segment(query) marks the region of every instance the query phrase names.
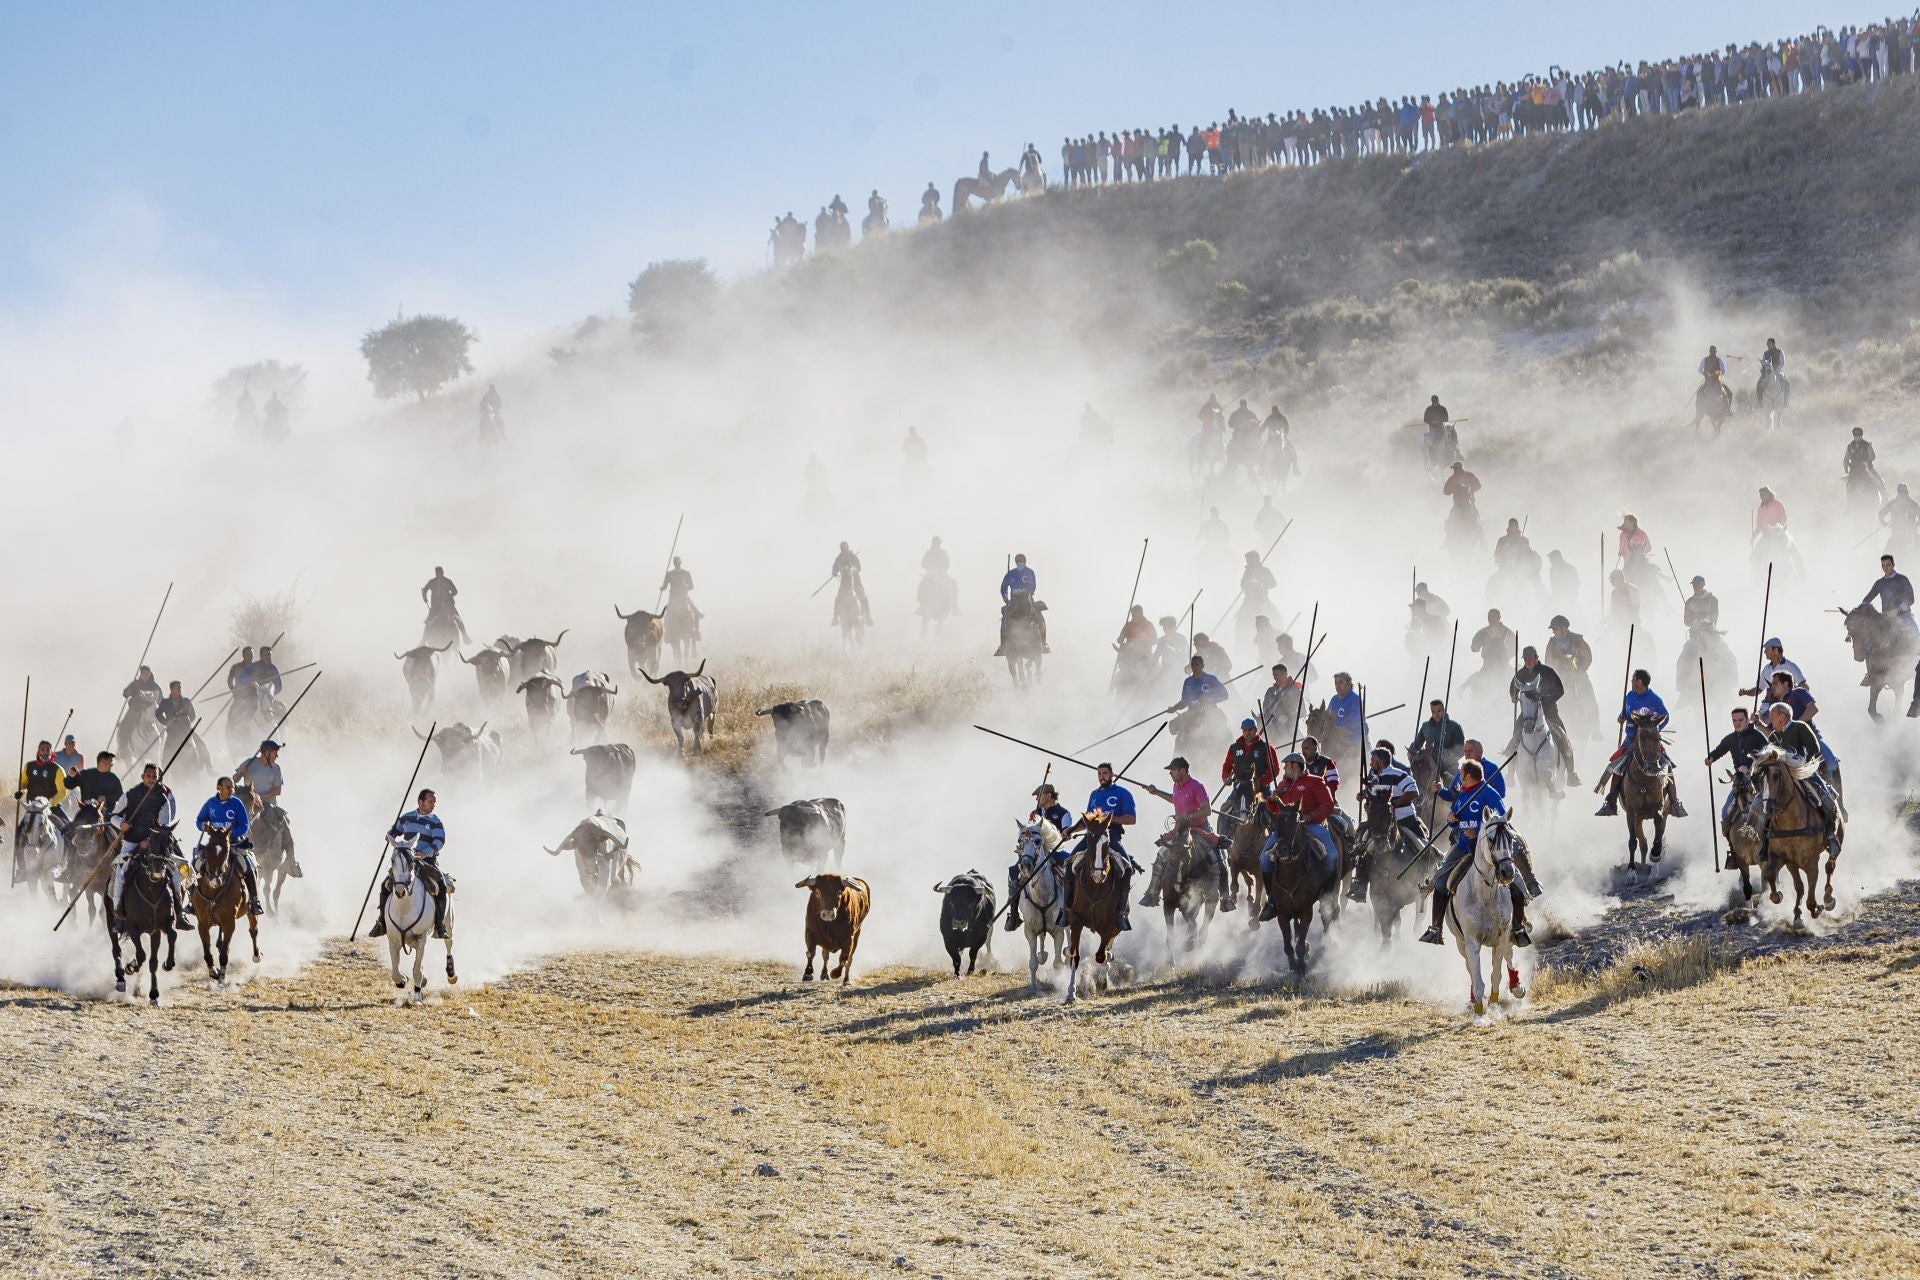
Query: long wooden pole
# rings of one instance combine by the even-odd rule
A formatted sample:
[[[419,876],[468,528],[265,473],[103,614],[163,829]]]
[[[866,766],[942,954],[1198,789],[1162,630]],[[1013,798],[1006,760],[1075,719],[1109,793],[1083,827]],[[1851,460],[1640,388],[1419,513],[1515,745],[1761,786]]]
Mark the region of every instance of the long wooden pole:
[[[1447,785],[1441,753],[1444,736],[1444,724],[1440,739],[1435,748],[1436,788],[1429,805],[1429,829],[1437,817],[1438,791]],[[1445,694],[1443,700],[1445,718],[1451,718],[1451,689],[1454,675],[1459,623],[1455,618],[1453,626]]]
[[[1315,636],[1317,625],[1318,603],[1316,599],[1311,616],[1307,648],[1302,663],[1302,669],[1297,675],[1296,683],[1298,687],[1293,725],[1290,732],[1289,751],[1298,742],[1300,721],[1304,711],[1307,694],[1307,675],[1311,668],[1312,657],[1316,649]]]
[[[20,868],[20,847],[17,839],[21,812],[21,777],[26,769],[25,744],[30,703],[31,679],[30,674],[26,679],[21,723],[19,757],[15,779],[16,783],[15,828],[16,835],[9,887],[18,884]]]
[[[324,672],[316,671],[314,675],[279,719],[265,735],[265,740],[272,740],[276,737],[277,733]]]
[[[1719,827],[1719,814],[1717,802],[1714,797],[1713,767],[1710,760],[1707,765],[1707,774],[1709,801],[1708,817],[1712,835],[1713,855],[1716,873],[1723,869],[1718,843]],[[1703,738],[1706,752],[1710,753],[1713,748],[1707,705],[1704,656],[1700,654],[1697,658],[1700,691],[1702,700]]]
[[[1773,562],[1769,561],[1768,566],[1761,624],[1761,636],[1760,655],[1756,663],[1756,672],[1753,688],[1752,715],[1757,715],[1758,702],[1762,693],[1760,676],[1765,664],[1764,643],[1766,636],[1770,606],[1771,582],[1773,574]]]
[[[1123,622],[1122,631],[1130,623],[1134,606],[1137,602],[1137,593],[1144,569],[1144,564],[1150,539],[1143,537],[1142,548],[1136,570],[1136,574],[1130,594],[1129,601]],[[1121,659],[1120,649],[1116,647],[1113,671],[1110,674],[1109,693],[1111,693],[1117,680]]]
[[[677,521],[668,556],[663,573],[663,582],[661,588],[656,597],[656,611],[657,613],[665,593],[665,575],[671,571],[674,556],[677,552],[677,544],[684,521],[684,511]]]
[[[1636,624],[1630,624],[1626,649],[1626,660],[1623,672],[1623,680],[1619,703],[1621,710],[1617,717],[1616,751],[1624,740],[1625,721],[1624,716],[1625,698],[1631,682],[1632,658],[1635,636]]]
[[[1431,664],[1431,655],[1427,655],[1423,663],[1423,672],[1419,700],[1416,706],[1416,723],[1414,729],[1410,731],[1409,744],[1419,731],[1420,718],[1425,712],[1427,702],[1426,695]]]
[[[431,724],[397,810],[395,822],[404,811],[408,798],[412,796],[414,783],[423,764],[425,755],[437,730],[437,720]],[[365,894],[349,937],[350,942],[356,940],[358,929],[380,874],[381,864],[377,862],[375,871]],[[385,843],[383,834],[383,844],[382,861],[385,855]]]
[[[136,666],[136,677],[140,666],[145,666],[151,644],[168,603],[174,583],[170,581],[163,596],[163,600],[152,625]],[[109,741],[112,736],[112,725],[105,737]],[[118,713],[116,713],[116,725],[118,722]]]
[[[1674,582],[1676,590],[1680,597],[1683,613],[1683,621],[1687,598],[1686,593],[1682,587],[1672,560],[1670,550],[1663,546],[1663,553],[1669,566],[1670,576]]]
[[[1259,559],[1259,566],[1264,568],[1266,562],[1292,525],[1294,520],[1290,519]],[[1245,594],[1244,579],[1243,585],[1232,599],[1213,630],[1217,632],[1225,625],[1235,606]]]

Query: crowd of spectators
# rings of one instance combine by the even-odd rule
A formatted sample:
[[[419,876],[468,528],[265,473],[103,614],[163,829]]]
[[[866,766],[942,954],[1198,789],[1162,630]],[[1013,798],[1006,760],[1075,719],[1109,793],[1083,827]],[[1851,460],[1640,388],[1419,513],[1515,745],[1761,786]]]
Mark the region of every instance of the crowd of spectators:
[[[1481,144],[1537,132],[1588,130],[1636,116],[1676,114],[1915,73],[1920,41],[1920,14],[1863,27],[1823,28],[1802,36],[1658,61],[1573,73],[1558,67],[1514,81],[1335,107],[1246,116],[1229,109],[1226,120],[1199,127],[1135,128],[1062,139],[1060,182],[1069,187],[1212,174],[1271,165],[1301,166],[1357,155],[1416,152],[1467,144]]]

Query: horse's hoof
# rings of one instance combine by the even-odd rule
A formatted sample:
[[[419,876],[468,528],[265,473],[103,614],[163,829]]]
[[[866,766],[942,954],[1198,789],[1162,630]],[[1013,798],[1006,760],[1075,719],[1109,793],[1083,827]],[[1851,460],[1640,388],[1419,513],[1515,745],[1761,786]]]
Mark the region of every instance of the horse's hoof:
[[[162,970],[168,972],[174,971],[175,966],[175,961],[170,958],[162,963]]]
[[[397,980],[393,983],[397,990],[404,990],[406,987],[404,980]]]
[[[116,994],[124,996],[127,991],[127,983],[123,980],[117,980],[115,986]]]
[[[1478,1012],[1473,1020],[1472,1026],[1476,1028],[1488,1028],[1491,1024],[1491,1019],[1483,1012]]]
[[[447,981],[450,986],[457,985],[459,980],[457,975],[450,970],[447,975]]]
[[[1526,988],[1524,984],[1515,983],[1511,987],[1511,992],[1515,1000],[1524,1000],[1526,996]]]
[[[151,995],[149,998],[150,1007],[156,1008],[160,1007],[160,998],[156,995]]]
[[[1823,902],[1824,908],[1829,911],[1833,910],[1836,904],[1835,896],[1829,891],[1824,895]]]
[[[1770,902],[1775,905],[1779,905],[1784,901],[1781,892],[1775,891],[1770,894]]]
[[[1808,906],[1808,911],[1812,918],[1817,919],[1821,916],[1823,909],[1821,905],[1817,903],[1810,903]]]

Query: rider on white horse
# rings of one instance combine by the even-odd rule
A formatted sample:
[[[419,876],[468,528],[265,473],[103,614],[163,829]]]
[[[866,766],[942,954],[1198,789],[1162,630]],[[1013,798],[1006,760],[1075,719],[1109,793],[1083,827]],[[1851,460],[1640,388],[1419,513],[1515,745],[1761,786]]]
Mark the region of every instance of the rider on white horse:
[[[675,555],[659,589],[667,594],[667,609],[671,612],[683,607],[692,621],[692,639],[701,639],[699,624],[704,615],[690,599],[690,593],[694,586],[693,576],[683,566],[681,557]]]
[[[1582,785],[1575,770],[1570,738],[1559,711],[1559,702],[1565,695],[1565,685],[1554,668],[1541,663],[1537,648],[1528,645],[1522,652],[1522,663],[1509,682],[1509,701],[1517,706],[1522,693],[1529,693],[1538,698],[1556,749],[1570,785]],[[1519,747],[1518,719],[1503,755],[1510,755]]]
[[[1499,794],[1485,782],[1482,763],[1470,759],[1462,761],[1459,787],[1441,789],[1438,794],[1450,804],[1449,824],[1456,831],[1453,847],[1432,878],[1433,904],[1430,926],[1418,941],[1435,945],[1442,945],[1442,926],[1456,876],[1474,857],[1480,826],[1485,816],[1506,817],[1506,808]],[[1512,941],[1517,948],[1531,945],[1524,914],[1526,898],[1524,887],[1517,881],[1509,886],[1513,905]]]
[[[439,869],[437,859],[444,846],[446,838],[444,826],[434,812],[438,799],[432,789],[423,789],[418,793],[416,810],[400,815],[387,834],[389,840],[409,840],[416,863],[429,872],[434,885],[435,921],[432,937],[446,939],[445,923],[448,887],[447,877]],[[386,930],[385,908],[392,890],[390,877],[382,886],[379,905],[369,937],[385,936]]]
[[[1042,783],[1033,793],[1035,806],[1028,816],[1027,822],[1047,821],[1063,834],[1073,826],[1076,820],[1073,814],[1059,803],[1057,791],[1050,783]],[[1006,913],[1005,930],[1016,933],[1022,926],[1018,903],[1024,888],[1018,861],[1008,869],[1009,907]],[[1070,899],[1072,882],[1065,870],[1070,851],[1062,841],[1052,853],[1060,882]]]

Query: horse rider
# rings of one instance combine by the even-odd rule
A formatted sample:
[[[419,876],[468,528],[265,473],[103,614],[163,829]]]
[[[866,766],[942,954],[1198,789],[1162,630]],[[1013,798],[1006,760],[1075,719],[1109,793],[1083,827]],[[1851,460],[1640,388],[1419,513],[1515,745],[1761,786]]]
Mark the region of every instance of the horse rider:
[[[110,905],[115,913],[119,913],[127,867],[136,849],[158,829],[171,826],[176,821],[175,802],[171,790],[160,781],[158,767],[149,762],[143,767],[141,781],[125,791],[119,799],[112,816],[120,835],[120,845],[113,862],[110,896]],[[185,931],[191,927],[184,913],[184,894],[179,863],[169,858],[167,882],[176,930]]]
[[[865,625],[874,626],[869,603],[862,579],[862,570],[859,556],[852,551],[848,542],[842,540],[839,544],[839,551],[832,563],[831,576],[840,580],[849,589],[860,608]]]
[[[1707,355],[1699,363],[1698,370],[1705,384],[1713,386],[1730,409],[1733,401],[1732,389],[1725,382],[1726,364],[1717,351],[1717,346],[1710,345]]]
[[[924,553],[920,562],[923,573],[938,583],[944,584],[947,591],[949,612],[956,615],[960,612],[957,585],[952,579],[950,569],[950,555],[944,547],[940,536],[934,535],[928,548]]]
[[[1282,807],[1294,808],[1307,835],[1321,847],[1327,859],[1337,868],[1340,860],[1338,849],[1326,823],[1337,811],[1331,790],[1323,780],[1308,770],[1305,755],[1295,751],[1282,758],[1282,780],[1261,798],[1271,814],[1277,815]],[[1277,842],[1277,832],[1269,836],[1261,851],[1259,865],[1263,876],[1271,870],[1272,853]],[[1259,915],[1260,923],[1278,919],[1277,909],[1270,896]]]
[[[1232,829],[1227,822],[1237,825],[1250,811],[1256,795],[1272,785],[1279,772],[1278,755],[1262,731],[1259,722],[1250,717],[1242,720],[1239,735],[1229,745],[1221,766],[1221,783],[1230,788],[1223,807],[1223,835],[1229,835]]]
[[[53,759],[61,768],[71,786],[71,779],[84,767],[84,758],[78,750],[75,735],[68,733],[65,737],[61,748],[53,754]]]
[[[1264,727],[1263,737],[1279,731],[1284,724],[1290,734],[1296,725],[1302,693],[1300,683],[1292,678],[1286,663],[1275,663],[1271,670],[1273,681],[1263,695],[1260,707],[1260,714]]]
[[[1073,814],[1059,803],[1057,790],[1049,783],[1043,783],[1033,791],[1034,807],[1027,817],[1029,822],[1046,821],[1063,835],[1072,828],[1076,820]],[[1024,888],[1017,860],[1008,870],[1009,892],[1005,928],[1009,932],[1016,932],[1022,927],[1018,903]],[[1065,865],[1070,855],[1063,840],[1052,854],[1068,902],[1071,894],[1071,878],[1065,874]]]
[[[1363,704],[1360,695],[1355,691],[1350,673],[1341,670],[1333,675],[1335,694],[1324,703],[1332,722],[1332,734],[1338,735],[1340,741],[1357,744],[1366,741],[1370,736],[1363,715]],[[1336,756],[1346,752],[1335,752]]]
[[[1499,673],[1507,671],[1515,635],[1512,629],[1504,624],[1501,611],[1497,608],[1489,608],[1485,625],[1474,633],[1470,641],[1470,651],[1481,656],[1482,669],[1467,682],[1470,686],[1477,679],[1496,678]]]
[[[658,590],[666,593],[668,610],[684,605],[692,624],[692,639],[701,639],[700,624],[704,613],[690,600],[690,594],[695,585],[691,572],[683,567],[682,557],[674,556]]]
[[[232,775],[241,792],[241,800],[255,817],[266,804],[277,803],[284,786],[283,772],[277,761],[282,745],[269,739],[261,742],[255,756],[245,759],[235,766]]]
[[[1908,578],[1896,570],[1894,557],[1890,554],[1880,556],[1881,573],[1861,600],[1861,604],[1876,603],[1884,616],[1898,620],[1915,640],[1920,640],[1920,629],[1916,629],[1913,609],[1915,598],[1914,590]]]
[[[1706,589],[1706,580],[1704,576],[1695,574],[1691,580],[1691,593],[1683,602],[1683,623],[1690,634],[1703,629],[1716,632],[1719,615],[1719,603],[1716,596]]]
[[[1449,802],[1449,824],[1455,831],[1453,847],[1432,878],[1433,904],[1430,925],[1418,941],[1435,945],[1443,944],[1442,925],[1458,873],[1464,870],[1474,857],[1480,826],[1489,816],[1504,817],[1507,811],[1498,793],[1485,782],[1483,768],[1478,761],[1464,760],[1461,767],[1460,786],[1441,790],[1439,796]],[[1511,937],[1514,947],[1529,947],[1531,942],[1525,918],[1526,890],[1517,880],[1509,885],[1513,908]]]
[[[437,861],[446,841],[445,827],[435,812],[438,797],[432,789],[424,788],[417,794],[417,809],[401,814],[386,834],[387,841],[408,840],[415,860],[425,874],[433,889],[435,919],[432,937],[446,939],[445,922],[448,882]],[[379,903],[369,937],[385,936],[386,931],[385,908],[391,894],[391,877],[383,881]]]
[[[1564,614],[1556,614],[1549,621],[1550,634],[1542,660],[1560,676],[1569,693],[1577,687],[1585,686],[1588,696],[1592,694],[1589,672],[1594,660],[1592,650],[1582,634],[1571,631],[1569,621]]]
[[[1768,373],[1781,380],[1781,386],[1784,391],[1787,387],[1784,376],[1786,357],[1774,338],[1768,337],[1759,361],[1761,373],[1756,383],[1756,398],[1760,388],[1764,384]],[[1860,434],[1857,428],[1855,434]]]
[[[1425,605],[1430,615],[1436,619],[1443,621],[1451,617],[1450,605],[1430,589],[1429,585],[1424,581],[1417,581],[1414,586],[1413,600]]]
[[[1504,802],[1507,797],[1507,783],[1501,765],[1485,758],[1483,743],[1479,739],[1469,738],[1463,745],[1462,763],[1469,760],[1478,764],[1481,768],[1484,781]],[[1453,775],[1453,782],[1456,790],[1461,783],[1462,775],[1457,767]]]
[[[1299,739],[1299,753],[1305,763],[1306,771],[1321,780],[1336,803],[1336,807],[1328,821],[1337,838],[1350,843],[1354,829],[1353,820],[1345,811],[1337,807],[1337,792],[1341,781],[1337,761],[1331,756],[1320,752],[1318,739],[1310,734]]]
[[[1608,577],[1610,585],[1608,619],[1616,629],[1623,630],[1627,627],[1637,625],[1641,620],[1641,599],[1638,587],[1630,581],[1622,569],[1613,569]]]
[[[196,829],[203,833],[209,833],[216,829],[225,829],[229,834],[231,855],[239,859],[248,898],[248,915],[258,916],[263,913],[262,900],[258,889],[257,866],[248,837],[249,817],[245,804],[235,796],[232,778],[223,776],[216,780],[216,793],[204,802],[195,819]],[[205,848],[204,842],[195,850],[194,861],[196,872],[202,868],[201,856]]]
[[[281,400],[276,392],[271,392],[267,403],[264,407],[262,418],[262,436],[267,439],[284,439],[289,432],[289,411],[287,405]]]
[[[1633,713],[1642,710],[1653,711],[1654,719],[1651,730],[1658,733],[1671,718],[1661,698],[1651,690],[1651,674],[1642,668],[1632,671],[1629,690],[1625,696],[1617,722],[1624,727],[1621,744],[1610,759],[1596,788],[1606,787],[1606,798],[1594,816],[1615,816],[1628,757],[1637,735],[1637,728],[1633,721]],[[1688,816],[1678,797],[1671,762],[1662,748],[1660,757],[1661,767],[1666,770],[1670,815],[1677,817]]]
[[[848,207],[837,192],[832,198],[827,207],[827,211],[832,215],[836,221],[845,221],[848,215]]]
[[[1445,622],[1432,616],[1424,602],[1416,600],[1409,604],[1410,617],[1406,640],[1409,655],[1417,656],[1429,651],[1447,636]]]
[[[1136,823],[1136,808],[1133,794],[1118,783],[1110,762],[1096,764],[1097,785],[1089,796],[1086,812],[1103,812],[1109,816],[1109,851],[1120,878],[1118,902],[1118,925],[1121,932],[1130,931],[1130,886],[1132,877],[1138,867],[1122,847],[1123,831]],[[1086,823],[1083,816],[1062,834],[1074,834],[1086,830]],[[1087,848],[1090,840],[1084,837],[1076,851]]]
[[[1250,550],[1245,553],[1243,570],[1240,581],[1240,589],[1246,602],[1245,609],[1249,611],[1271,610],[1273,606],[1270,592],[1277,586],[1277,579],[1272,570],[1266,567],[1258,552]]]
[[[921,196],[920,216],[925,218],[930,212],[937,217],[940,212],[940,192],[931,180]]]
[[[1493,551],[1494,561],[1497,569],[1511,573],[1524,573],[1533,566],[1536,559],[1529,539],[1522,529],[1519,518],[1508,517],[1505,531],[1495,544]]]
[[[124,792],[124,786],[112,767],[116,758],[112,751],[100,751],[97,756],[95,766],[72,775],[67,784],[69,794],[77,797],[79,808],[93,807],[96,821],[104,821],[114,810]]]
[[[1911,496],[1905,483],[1896,484],[1896,494],[1881,507],[1877,515],[1878,525],[1888,528],[1890,533],[1888,551],[1904,553],[1920,544],[1920,503]]]
[[[1204,659],[1208,668],[1219,671],[1230,672],[1232,664],[1228,654],[1220,644],[1212,639],[1207,633],[1196,632],[1192,639],[1194,654]]]
[[[1174,756],[1166,767],[1172,783],[1171,792],[1148,786],[1147,793],[1173,804],[1175,827],[1155,840],[1162,851],[1156,858],[1146,893],[1140,903],[1149,908],[1158,906],[1160,894],[1172,869],[1169,856],[1184,836],[1201,844],[1207,851],[1215,873],[1221,896],[1218,911],[1230,912],[1236,909],[1231,878],[1221,840],[1209,828],[1211,801],[1203,784],[1191,776],[1189,764],[1183,756]]]
[[[1178,620],[1170,615],[1159,618],[1160,635],[1155,639],[1153,653],[1157,663],[1162,672],[1170,673],[1184,667],[1191,648],[1188,638],[1177,630]]]
[[[1856,426],[1852,430],[1852,436],[1843,456],[1843,474],[1852,488],[1856,475],[1871,483],[1874,489],[1883,489],[1883,482],[1875,467],[1876,455],[1874,447],[1864,436],[1864,429]]]
[[[156,705],[156,717],[162,727],[165,740],[170,750],[178,733],[184,733],[186,728],[191,726],[197,713],[191,698],[183,694],[181,681],[172,679],[169,683],[168,695]]]
[[[1637,517],[1629,513],[1623,513],[1621,524],[1617,527],[1617,558],[1623,568],[1631,575],[1639,565],[1649,561],[1652,548],[1650,537],[1640,526]]]
[[[478,406],[482,422],[497,421],[501,413],[502,401],[494,383],[490,380]]]
[[[1427,744],[1433,753],[1439,777],[1446,778],[1457,767],[1466,739],[1462,726],[1449,717],[1445,703],[1440,699],[1432,699],[1429,704],[1429,715],[1416,730],[1415,741]]]
[[[989,160],[989,152],[983,151],[981,155],[976,176],[981,183],[986,183],[992,180],[994,173]]]
[[[1750,536],[1750,544],[1758,542],[1763,536],[1776,529],[1783,535],[1787,533],[1787,514],[1784,505],[1767,486],[1759,489],[1759,499]]]
[[[1307,655],[1298,650],[1291,635],[1287,633],[1281,633],[1275,640],[1275,651],[1280,662],[1302,682],[1310,677],[1310,666]]]
[[[43,798],[48,801],[50,816],[57,830],[64,836],[68,823],[63,807],[67,793],[66,772],[53,757],[51,741],[41,740],[37,745],[34,757],[26,762],[21,770],[16,800]],[[14,873],[16,880],[20,869],[21,825],[16,824],[14,846]]]
[[[1205,670],[1206,658],[1195,652],[1188,661],[1189,674],[1183,682],[1179,701],[1165,709],[1165,714],[1175,715],[1192,710],[1218,707],[1228,701],[1229,695],[1218,677]]]
[[[1450,474],[1443,484],[1442,493],[1452,498],[1452,506],[1455,511],[1471,510],[1477,507],[1476,495],[1482,484],[1475,474],[1465,469],[1463,462],[1455,460],[1450,467]]]
[[[1116,653],[1124,654],[1147,652],[1151,658],[1151,650],[1155,642],[1154,624],[1145,618],[1144,607],[1136,604],[1132,606],[1114,645]]]
[[[1266,614],[1256,614],[1253,618],[1253,635],[1252,640],[1256,655],[1270,650],[1277,638],[1271,619]]]
[[[1709,768],[1722,757],[1730,757],[1735,775],[1748,775],[1753,754],[1768,743],[1767,734],[1750,722],[1748,708],[1737,706],[1731,712],[1732,730],[1707,755],[1704,762]],[[1720,811],[1723,824],[1733,810],[1736,794],[1731,787]]]
[[[1260,419],[1250,408],[1246,399],[1241,397],[1235,410],[1228,416],[1227,425],[1229,432],[1236,437],[1259,426]]]
[[[131,701],[136,695],[150,694],[157,700],[161,697],[162,691],[149,666],[143,665],[138,668],[137,676],[123,688],[122,696],[124,701]]]
[[[1430,434],[1447,430],[1451,420],[1450,412],[1441,402],[1437,393],[1430,396],[1430,404],[1423,409],[1422,419],[1424,426]]]
[[[1551,549],[1548,554],[1549,595],[1556,606],[1569,606],[1580,598],[1579,574],[1573,565],[1566,560],[1561,550]]]
[[[1793,687],[1786,672],[1779,672],[1770,677],[1765,698],[1770,709],[1774,705],[1786,705],[1793,714],[1794,719],[1805,722],[1812,730],[1819,747],[1819,754],[1831,784],[1836,784],[1839,777],[1839,760],[1825,740],[1816,722],[1820,709],[1810,690],[1804,686]]]
[[[1420,796],[1418,785],[1407,768],[1393,760],[1390,746],[1384,744],[1373,747],[1369,756],[1370,769],[1361,782],[1361,793],[1373,797],[1383,797],[1390,806],[1395,824],[1418,842],[1424,843],[1427,834],[1418,816]],[[1372,855],[1364,846],[1356,859],[1348,897],[1355,902],[1366,902],[1368,895],[1368,873]]]
[[[1565,768],[1569,785],[1582,785],[1576,770],[1569,736],[1559,709],[1559,703],[1566,693],[1565,685],[1556,669],[1541,662],[1538,650],[1533,646],[1526,646],[1522,652],[1522,664],[1509,681],[1508,690],[1510,703],[1517,705],[1522,694],[1530,691],[1538,698],[1555,747]],[[1516,716],[1513,732],[1503,754],[1511,754],[1518,748],[1518,720]]]
[[[1768,742],[1788,753],[1797,763],[1804,764],[1821,758],[1822,744],[1810,724],[1794,717],[1791,706],[1784,702],[1777,702],[1768,707],[1767,716],[1772,730],[1768,735]],[[1826,849],[1831,856],[1839,853],[1837,822],[1838,806],[1834,792],[1821,772],[1816,770],[1802,781],[1814,797],[1816,810],[1822,822]]]
[[[455,600],[458,590],[452,580],[446,576],[444,568],[436,565],[432,577],[421,589],[421,599],[428,605],[429,617],[442,610],[451,617],[458,630],[462,643],[471,643],[470,637],[460,616]]]
[[[887,215],[887,201],[878,194],[877,187],[870,192],[867,204],[869,217],[884,225]]]
[[[1783,644],[1778,637],[1769,637],[1763,644],[1763,663],[1760,669],[1756,686],[1738,691],[1743,696],[1759,696],[1768,689],[1774,675],[1785,672],[1791,679],[1792,687],[1804,687],[1806,683],[1804,674],[1797,664],[1785,656]]]
[[[246,683],[246,675],[254,663],[254,651],[251,646],[243,647],[239,659],[229,667],[226,684],[230,692],[236,691]]]
[[[245,683],[257,689],[267,689],[265,697],[267,701],[278,697],[284,689],[281,672],[273,660],[271,647],[262,647],[259,652],[259,657],[245,672]]]
[[[1045,614],[1046,605],[1036,599],[1037,576],[1030,566],[1024,553],[1015,555],[999,586],[999,593],[1003,603],[1000,618],[1000,642],[994,656],[1004,658],[1010,622],[1016,617],[1031,617],[1037,620],[1040,632],[1042,654],[1049,652]]]

